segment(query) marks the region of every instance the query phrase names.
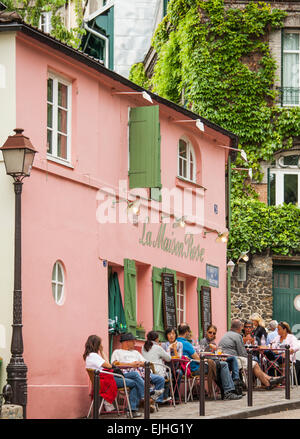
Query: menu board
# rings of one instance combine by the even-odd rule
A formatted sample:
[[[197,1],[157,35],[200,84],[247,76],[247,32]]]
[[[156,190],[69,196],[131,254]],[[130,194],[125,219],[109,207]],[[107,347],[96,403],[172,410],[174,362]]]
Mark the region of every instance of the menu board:
[[[211,288],[206,286],[202,286],[201,289],[201,319],[203,335],[204,337],[208,326],[212,323],[211,320]]]
[[[170,273],[162,273],[162,294],[163,308],[164,328],[167,329],[168,327],[177,328],[176,304],[175,291],[174,278],[174,274]]]

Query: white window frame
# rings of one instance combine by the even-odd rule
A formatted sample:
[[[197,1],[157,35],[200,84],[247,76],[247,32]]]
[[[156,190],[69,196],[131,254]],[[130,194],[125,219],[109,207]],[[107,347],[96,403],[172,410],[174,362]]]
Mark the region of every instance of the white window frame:
[[[275,175],[275,205],[278,206],[284,204],[284,176],[288,174],[291,175],[298,175],[298,202],[297,206],[300,208],[300,151],[295,151],[292,153],[286,154],[282,154],[276,161],[276,167],[270,169],[270,175],[273,174]],[[298,166],[294,165],[289,166],[283,164],[284,157],[290,156],[291,155],[299,155]]]
[[[299,49],[295,50],[291,50],[285,49],[282,46],[282,59],[281,61],[283,64],[284,60],[284,54],[298,54],[299,56],[299,69],[298,84],[299,92],[298,99],[298,103],[294,104],[288,103],[283,103],[282,101],[282,106],[289,107],[298,107],[300,104],[300,30],[292,29],[285,29],[284,31],[284,35],[286,34],[298,34],[299,38]],[[282,83],[281,85],[283,89],[284,87],[283,82]],[[283,70],[284,69],[282,65],[282,72]],[[284,81],[284,78],[281,80]],[[283,35],[283,38],[284,40],[284,36]]]
[[[52,272],[51,287],[52,295],[54,299],[56,304],[60,306],[64,304],[65,298],[65,273],[64,268],[61,262],[60,261],[56,261],[53,267]],[[58,281],[58,267],[60,267],[62,275],[62,281]],[[58,298],[57,287],[62,285],[62,289],[60,298]],[[55,293],[53,293],[53,286],[55,286]],[[54,278],[53,276],[53,272],[55,271]]]
[[[51,23],[52,11],[48,11],[46,12],[42,12],[39,19],[39,29],[44,32],[50,34],[52,27]],[[44,23],[43,21],[44,18]]]
[[[71,160],[71,124],[72,102],[72,86],[71,82],[52,72],[48,72],[48,76],[47,81],[52,78],[53,82],[53,103],[48,101],[48,95],[47,98],[47,104],[53,104],[52,137],[52,153],[47,152],[47,158],[65,165],[70,166]],[[68,102],[67,113],[67,159],[58,156],[57,151],[57,139],[58,131],[57,127],[58,123],[58,84],[60,83],[67,86],[67,98]],[[48,124],[48,120],[47,123],[47,134],[49,129]]]
[[[177,156],[177,163],[178,165],[177,174],[179,178],[195,183],[196,183],[196,157],[194,149],[189,139],[184,136],[179,139],[178,143]],[[187,147],[187,159],[180,157],[180,140],[184,141],[186,143]],[[187,176],[180,175],[180,162],[182,161],[186,161],[187,167]],[[191,162],[190,158],[190,153],[192,156],[193,170],[193,174],[191,177],[190,172],[190,166]]]
[[[186,279],[181,277],[177,277],[177,295],[176,299],[177,303],[177,320],[179,320],[178,317],[178,311],[183,311],[183,322],[187,321],[186,320]],[[178,284],[179,282],[183,282],[183,309],[179,308],[179,300],[178,302],[179,291]],[[182,323],[178,321],[177,323],[179,324]]]

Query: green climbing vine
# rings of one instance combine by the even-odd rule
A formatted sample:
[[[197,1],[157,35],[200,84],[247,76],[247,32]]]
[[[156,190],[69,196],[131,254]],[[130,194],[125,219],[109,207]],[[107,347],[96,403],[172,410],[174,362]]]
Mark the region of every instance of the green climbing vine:
[[[66,0],[23,0],[22,2],[17,0],[2,0],[2,3],[7,6],[7,11],[17,11],[25,22],[33,26],[38,27],[41,14],[44,12],[51,12],[51,35],[75,48],[80,47],[81,37],[85,32],[82,26],[83,16],[83,11],[82,2],[79,0],[73,0],[76,20],[76,26],[68,30],[64,23],[63,9],[66,5]],[[70,8],[71,1],[69,0],[68,4]]]
[[[130,79],[168,99],[177,103],[185,102],[185,106],[200,115],[233,132],[239,136],[240,148],[246,151],[248,159],[247,166],[238,155],[236,166],[252,168],[255,181],[260,182],[262,178],[260,162],[270,160],[277,150],[291,148],[294,136],[300,135],[300,107],[288,108],[280,107],[276,104],[277,92],[274,87],[276,68],[276,63],[271,54],[268,42],[268,35],[271,31],[281,28],[286,15],[284,11],[272,7],[266,2],[249,2],[243,7],[231,7],[222,0],[169,0],[167,14],[158,27],[152,41],[153,46],[157,54],[157,60],[152,78],[147,84],[140,64],[137,76],[134,66]],[[229,247],[243,249],[248,246],[254,253],[269,249],[276,253],[287,254],[300,251],[300,237],[294,227],[290,227],[291,219],[295,220],[299,229],[299,210],[292,205],[280,207],[267,206],[257,200],[258,196],[252,186],[245,182],[245,173],[232,171],[232,220]],[[274,234],[280,229],[279,225],[285,224],[285,230],[277,239]],[[265,224],[257,227],[256,216],[266,219]],[[274,233],[266,231],[269,224],[273,227]],[[244,203],[248,203],[246,209]]]

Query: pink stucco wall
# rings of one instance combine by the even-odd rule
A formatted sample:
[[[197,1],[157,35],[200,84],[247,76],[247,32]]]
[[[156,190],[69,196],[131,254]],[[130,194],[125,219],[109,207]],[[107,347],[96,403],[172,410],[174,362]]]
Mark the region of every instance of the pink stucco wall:
[[[212,288],[212,315],[221,335],[226,329],[226,244],[216,244],[214,232],[205,237],[194,235],[194,242],[205,249],[205,256],[202,263],[170,255],[162,250],[143,246],[139,242],[143,228],[143,224],[99,224],[96,219],[98,189],[105,184],[117,189],[120,180],[128,180],[128,110],[130,106],[147,105],[140,97],[124,96],[111,96],[112,88],[119,84],[93,71],[84,65],[20,34],[17,39],[17,127],[23,127],[38,151],[31,177],[24,182],[23,199],[23,312],[24,356],[28,369],[28,418],[76,418],[86,415],[88,407],[88,382],[82,357],[86,337],[93,333],[101,335],[106,350],[108,350],[107,315],[108,309],[107,270],[101,260],[105,259],[118,270],[121,289],[123,295],[123,259],[127,258],[137,260],[138,280],[137,321],[142,321],[147,331],[152,329],[152,266],[175,269],[179,275],[186,277],[187,293],[186,318],[196,335],[198,326],[196,282],[198,277],[205,278],[206,262],[219,267],[219,288]],[[229,139],[208,128],[210,136],[202,133],[189,124],[174,124],[169,118],[182,119],[182,115],[161,105],[161,166],[163,187],[175,187],[177,171],[177,143],[182,135],[188,136],[195,148],[199,172],[196,182],[205,187],[205,223],[217,225],[218,230],[225,230],[225,172],[226,150],[216,147],[217,143],[228,145]],[[49,69],[72,80],[72,168],[48,161],[46,155],[46,82]],[[51,284],[52,267],[56,260],[63,261],[66,277],[66,299],[62,306],[56,305],[52,297]],[[168,223],[166,233],[184,241],[184,232],[181,228],[173,229]],[[149,224],[146,228],[156,235],[160,224]],[[213,205],[218,204],[218,215],[214,213]]]

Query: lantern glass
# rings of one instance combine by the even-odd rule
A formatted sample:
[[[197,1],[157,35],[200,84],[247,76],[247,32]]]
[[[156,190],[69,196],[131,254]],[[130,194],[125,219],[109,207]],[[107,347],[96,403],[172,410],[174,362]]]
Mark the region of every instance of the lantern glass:
[[[35,152],[30,150],[26,148],[10,148],[8,149],[3,149],[2,151],[6,169],[6,174],[13,176],[29,176],[33,162]]]
[[[25,152],[24,163],[23,174],[26,176],[30,176],[30,174],[32,167],[35,154],[35,152],[29,149],[26,149]]]

